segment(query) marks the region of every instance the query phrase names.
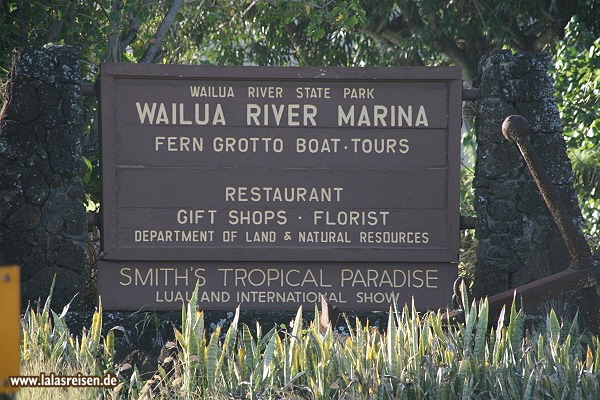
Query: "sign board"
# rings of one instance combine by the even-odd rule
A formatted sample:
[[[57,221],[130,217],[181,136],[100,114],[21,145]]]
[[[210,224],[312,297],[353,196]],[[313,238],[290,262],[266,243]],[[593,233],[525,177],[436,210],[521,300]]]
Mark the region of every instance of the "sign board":
[[[242,301],[249,308],[294,308],[312,301],[263,301],[241,296],[249,287],[261,292],[295,291],[315,292],[348,290],[345,309],[372,309],[389,307],[362,302],[354,293],[364,280],[365,291],[399,292],[412,297],[408,284],[393,280],[388,270],[425,280],[424,271],[438,271],[423,295],[439,306],[445,305],[456,270],[459,238],[459,161],[462,82],[460,68],[341,68],[209,67],[172,65],[104,64],[101,68],[101,101],[104,261],[99,264],[99,289],[107,308],[137,308],[144,305],[160,308],[179,308],[175,301],[160,303],[160,291],[188,294],[196,282],[205,284],[210,299],[205,308],[232,307],[217,294],[222,293],[235,305]],[[354,270],[354,287],[343,276]],[[319,283],[319,274],[330,278]]]
[[[10,385],[10,376],[19,376],[20,366],[21,325],[20,314],[21,310],[20,305],[20,268],[17,266],[4,266],[0,268],[0,319],[3,325],[0,331],[0,393],[9,393],[16,392],[18,388]]]

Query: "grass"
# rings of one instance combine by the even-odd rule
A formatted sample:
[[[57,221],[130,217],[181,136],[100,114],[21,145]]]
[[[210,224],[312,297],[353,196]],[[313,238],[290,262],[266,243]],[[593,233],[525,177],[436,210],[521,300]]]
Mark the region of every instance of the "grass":
[[[17,399],[208,399],[263,399],[274,398],[324,399],[600,399],[600,339],[579,331],[577,320],[562,322],[552,309],[541,326],[526,329],[524,313],[513,306],[509,318],[502,317],[489,328],[487,301],[471,302],[466,298],[462,298],[465,315],[465,324],[446,326],[440,312],[420,314],[411,306],[390,310],[387,329],[384,333],[356,319],[346,334],[340,334],[330,327],[321,327],[317,317],[312,321],[303,321],[301,308],[287,329],[274,328],[265,333],[259,325],[252,334],[250,327],[238,323],[239,309],[226,333],[219,326],[211,333],[207,332],[203,313],[198,311],[195,296],[182,310],[182,330],[175,332],[178,354],[161,365],[153,378],[142,378],[137,370],[114,389],[74,388],[21,388]],[[94,314],[92,325],[78,337],[72,337],[64,323],[65,311],[59,315],[51,311],[49,299],[42,309],[27,311],[23,318],[22,371],[27,375],[53,371],[65,374],[103,375],[108,372],[119,373],[114,361],[114,334],[112,330],[104,337],[100,334],[102,326],[101,308]]]

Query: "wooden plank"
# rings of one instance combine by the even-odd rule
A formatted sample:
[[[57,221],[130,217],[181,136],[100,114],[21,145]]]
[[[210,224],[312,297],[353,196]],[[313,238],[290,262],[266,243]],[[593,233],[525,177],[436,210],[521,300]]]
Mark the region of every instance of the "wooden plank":
[[[200,309],[232,310],[240,304],[243,310],[297,310],[300,305],[311,310],[320,299],[320,294],[326,296],[329,304],[338,306],[341,311],[387,311],[395,301],[401,307],[406,303],[411,304],[413,300],[419,310],[445,308],[449,303],[452,293],[452,285],[458,274],[457,264],[447,263],[395,263],[339,262],[212,262],[184,261],[112,261],[100,260],[98,266],[98,288],[102,293],[102,303],[104,309],[137,310],[141,309],[178,310],[189,299],[198,284],[198,302]]]
[[[103,224],[103,265],[147,262],[146,267],[205,263],[215,266],[233,263],[268,268],[273,262],[287,269],[301,263],[306,267],[335,271],[338,261],[369,271],[402,268],[417,270],[436,262],[456,268],[459,242],[459,170],[462,82],[460,68],[353,68],[203,67],[199,66],[102,64],[100,77],[102,141]],[[332,197],[308,194],[330,192]]]

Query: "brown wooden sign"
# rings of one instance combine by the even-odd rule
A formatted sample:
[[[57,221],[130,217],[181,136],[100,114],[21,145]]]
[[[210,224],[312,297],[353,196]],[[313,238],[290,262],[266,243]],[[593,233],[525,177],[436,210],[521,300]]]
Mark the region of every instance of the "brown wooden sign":
[[[337,303],[348,309],[381,309],[389,306],[359,301],[345,281],[342,271],[359,271],[368,282],[374,271],[402,271],[409,276],[415,271],[436,270],[437,284],[420,287],[428,305],[444,306],[456,269],[459,238],[459,162],[462,82],[460,68],[326,68],[214,67],[124,64],[104,64],[101,68],[101,100],[104,262],[99,265],[99,289],[105,303],[111,298],[113,308],[134,308],[148,304],[165,309],[157,298],[159,290],[177,292],[172,280],[127,280],[128,268],[143,276],[160,275],[161,268],[173,268],[179,276],[202,269],[202,278],[187,276],[184,293],[197,282],[209,284],[212,291],[228,293],[229,298],[207,303],[206,308],[227,308],[242,301],[249,308],[274,308],[259,296],[250,298],[239,294],[247,288],[242,278],[226,285],[221,269],[239,271],[280,271],[282,276],[291,271],[327,271],[332,286],[312,287],[307,283],[286,285],[284,281],[274,290],[268,285],[256,285],[256,291],[277,293],[295,288],[302,293],[346,290],[346,301]],[[364,292],[399,292],[414,296],[414,286],[365,286]],[[277,302],[276,308],[296,308],[300,302],[291,301]]]
[[[307,262],[229,262],[225,263],[174,261],[102,261],[99,270],[103,306],[107,309],[136,310],[143,307],[161,310],[180,309],[182,302],[188,301],[198,283],[198,302],[202,309],[232,310],[240,303],[245,309],[280,310],[296,309],[301,305],[312,310],[322,294],[331,303],[343,310],[365,311],[372,310],[388,310],[391,303],[411,304],[412,298],[420,309],[433,309],[445,306],[452,293],[452,284],[456,278],[456,267],[445,263],[413,263]]]

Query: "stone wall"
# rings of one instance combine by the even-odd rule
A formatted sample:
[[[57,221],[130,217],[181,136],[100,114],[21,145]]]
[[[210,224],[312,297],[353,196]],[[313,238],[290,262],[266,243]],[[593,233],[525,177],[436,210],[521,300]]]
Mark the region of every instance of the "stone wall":
[[[0,264],[17,264],[21,266],[23,304],[46,296],[53,278],[56,274],[56,285],[53,304],[61,307],[82,290],[85,266],[84,252],[87,229],[84,204],[85,192],[81,177],[82,167],[82,131],[83,105],[80,90],[79,50],[69,47],[48,45],[41,49],[27,48],[15,50],[5,96],[5,103],[0,118]],[[79,305],[82,301],[81,293],[75,302]]]
[[[475,278],[475,294],[479,296],[490,295],[566,269],[569,264],[569,256],[565,245],[528,171],[516,146],[503,138],[501,128],[503,120],[511,114],[519,114],[528,119],[532,129],[530,140],[567,207],[578,223],[582,223],[581,214],[572,185],[573,175],[561,132],[562,127],[555,99],[553,85],[548,73],[550,62],[548,55],[537,53],[519,53],[514,55],[510,52],[500,51],[483,57],[480,63],[479,87],[480,91],[477,107],[476,127],[478,143],[475,178],[473,184],[476,190],[475,206],[477,214],[476,236],[479,240]]]

